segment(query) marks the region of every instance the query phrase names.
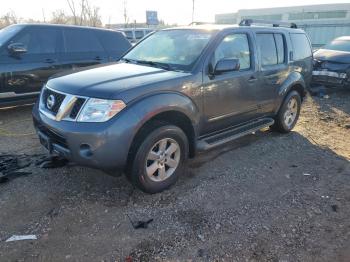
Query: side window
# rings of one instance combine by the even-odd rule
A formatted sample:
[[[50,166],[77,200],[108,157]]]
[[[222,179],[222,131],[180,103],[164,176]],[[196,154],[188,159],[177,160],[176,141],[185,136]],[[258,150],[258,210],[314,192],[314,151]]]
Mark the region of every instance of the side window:
[[[285,62],[285,48],[284,39],[282,34],[274,34],[276,46],[277,50],[278,64],[281,64]]]
[[[128,40],[124,37],[122,33],[105,31],[99,30],[98,35],[99,40],[103,46],[107,51],[112,52],[118,55],[121,55],[129,49],[131,45]]]
[[[277,52],[274,37],[274,35],[270,33],[266,33],[261,34],[257,34],[257,43],[258,47],[260,50],[261,60],[262,66],[265,66],[276,65],[278,62]]]
[[[251,65],[249,43],[248,38],[246,34],[232,34],[225,37],[216,49],[214,54],[214,58],[213,65],[215,66],[218,61],[222,59],[239,59],[240,65],[240,70],[249,69]]]
[[[94,32],[95,31],[90,30],[80,29],[71,29],[67,28],[64,32],[65,38],[66,52],[68,53],[83,52],[104,52],[104,50],[97,38]]]
[[[13,38],[10,43],[21,43],[25,45],[27,49],[26,54],[51,54],[55,53],[58,41],[58,30],[55,28],[29,28]]]
[[[293,45],[293,60],[298,60],[306,58],[312,56],[312,53],[309,41],[306,36],[305,34],[290,34],[292,43]]]

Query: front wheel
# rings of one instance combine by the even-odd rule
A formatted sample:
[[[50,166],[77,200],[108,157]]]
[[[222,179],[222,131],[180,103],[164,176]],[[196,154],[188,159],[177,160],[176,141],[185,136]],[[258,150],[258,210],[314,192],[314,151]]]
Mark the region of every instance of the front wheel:
[[[131,169],[128,174],[133,184],[146,193],[158,193],[168,188],[176,182],[184,167],[188,152],[188,141],[184,132],[178,127],[171,125],[166,125],[153,130],[150,134],[146,135],[137,150],[133,160]]]
[[[301,106],[301,99],[300,94],[296,91],[291,91],[286,97],[275,119],[275,124],[273,125],[273,129],[283,133],[287,133],[291,131],[294,127],[296,124],[299,117]]]

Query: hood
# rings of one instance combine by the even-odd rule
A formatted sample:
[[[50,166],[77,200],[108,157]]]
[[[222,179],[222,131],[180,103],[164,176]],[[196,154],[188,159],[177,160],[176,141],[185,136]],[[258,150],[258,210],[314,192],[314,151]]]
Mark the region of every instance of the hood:
[[[48,81],[47,86],[56,90],[74,95],[92,97],[106,99],[118,99],[121,92],[139,87],[143,87],[155,84],[164,83],[163,86],[170,86],[169,81],[190,75],[189,73],[170,71],[152,67],[127,63],[117,63],[108,65],[84,69],[86,70],[64,75],[56,76]]]
[[[333,50],[324,49],[320,49],[314,53],[314,58],[317,60],[321,61],[325,61],[339,63],[345,63],[350,64],[350,52],[339,51]]]

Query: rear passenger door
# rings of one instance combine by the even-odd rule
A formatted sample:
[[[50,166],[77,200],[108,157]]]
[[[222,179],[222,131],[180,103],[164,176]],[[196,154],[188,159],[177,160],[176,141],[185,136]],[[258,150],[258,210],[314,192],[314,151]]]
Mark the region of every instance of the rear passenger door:
[[[258,87],[258,81],[255,60],[255,51],[252,44],[252,35],[244,31],[235,31],[221,37],[213,52],[209,57],[209,67],[214,68],[218,61],[222,59],[238,59],[240,63],[240,69],[237,71],[232,71],[213,76],[209,74],[204,74],[203,81],[203,95],[204,113],[207,120],[204,130],[205,133],[222,129],[229,126],[249,121],[255,118],[257,109],[256,100],[256,90]]]
[[[271,32],[256,33],[256,41],[258,50],[260,65],[259,75],[260,83],[259,89],[257,89],[257,95],[260,115],[267,115],[274,111],[276,99],[278,96],[279,88],[287,78],[288,74],[288,69],[287,56],[288,52],[286,42],[285,35],[281,33]]]
[[[108,56],[102,45],[99,41],[95,30],[80,28],[63,28],[64,46],[64,51],[61,55],[61,58],[64,69],[79,69],[79,68],[98,64],[102,63],[106,63],[108,60]]]

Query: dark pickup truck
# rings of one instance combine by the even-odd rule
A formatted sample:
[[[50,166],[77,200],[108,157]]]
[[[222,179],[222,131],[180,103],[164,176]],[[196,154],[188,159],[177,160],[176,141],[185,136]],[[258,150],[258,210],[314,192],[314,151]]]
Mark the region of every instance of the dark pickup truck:
[[[132,46],[122,33],[110,30],[96,28],[62,25],[40,24],[16,24],[0,30],[0,107],[29,103],[34,103],[39,94],[42,87],[52,75],[69,70],[76,71],[88,66],[117,61]]]
[[[296,124],[300,111],[301,103],[312,76],[312,53],[309,40],[304,31],[294,28],[255,26],[246,22],[241,25],[224,26],[220,25],[205,25],[168,29],[153,33],[134,46],[117,64],[100,67],[55,78],[48,81],[42,91],[40,100],[33,109],[34,123],[41,142],[52,154],[57,154],[79,164],[108,171],[115,170],[123,170],[131,182],[145,192],[152,193],[160,192],[175,183],[182,172],[188,157],[194,157],[198,151],[205,151],[247,134],[269,126],[281,132],[289,132]]]

